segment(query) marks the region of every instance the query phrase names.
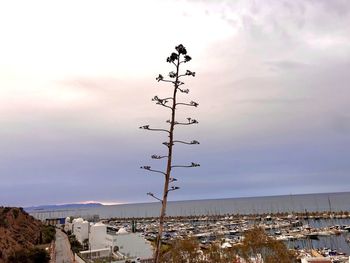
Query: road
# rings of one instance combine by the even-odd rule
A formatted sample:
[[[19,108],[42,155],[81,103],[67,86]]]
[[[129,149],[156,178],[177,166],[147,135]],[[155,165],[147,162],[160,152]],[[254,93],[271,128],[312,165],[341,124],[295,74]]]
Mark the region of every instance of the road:
[[[67,235],[60,230],[56,228],[55,252],[55,263],[73,263],[73,255],[71,251],[70,244]]]

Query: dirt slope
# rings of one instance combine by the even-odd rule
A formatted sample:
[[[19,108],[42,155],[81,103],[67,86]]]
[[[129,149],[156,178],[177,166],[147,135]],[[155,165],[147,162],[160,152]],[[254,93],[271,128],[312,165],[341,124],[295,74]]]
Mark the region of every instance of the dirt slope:
[[[22,208],[0,207],[0,263],[6,262],[9,256],[15,251],[22,249],[29,249],[34,247],[34,245],[38,244],[40,240],[41,226],[42,226],[41,222],[35,219],[24,211]]]

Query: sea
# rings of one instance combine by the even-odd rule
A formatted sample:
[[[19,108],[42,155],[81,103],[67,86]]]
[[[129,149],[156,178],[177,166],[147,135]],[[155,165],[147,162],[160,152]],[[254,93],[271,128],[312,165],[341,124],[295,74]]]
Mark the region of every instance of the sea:
[[[333,212],[350,211],[350,192],[340,192],[336,193],[325,193],[289,195],[254,197],[197,200],[175,201],[168,201],[167,212],[167,216],[201,216],[226,215],[239,214],[243,215],[256,214],[269,214],[285,212],[289,213],[298,212]],[[133,218],[158,217],[160,212],[161,202],[152,202],[150,203],[139,203],[112,205],[104,205],[93,207],[79,207],[69,208],[59,207],[47,209],[35,208],[26,211],[36,218],[41,220],[59,218],[65,218],[69,216],[77,217],[90,218],[96,217],[101,219],[114,218]]]

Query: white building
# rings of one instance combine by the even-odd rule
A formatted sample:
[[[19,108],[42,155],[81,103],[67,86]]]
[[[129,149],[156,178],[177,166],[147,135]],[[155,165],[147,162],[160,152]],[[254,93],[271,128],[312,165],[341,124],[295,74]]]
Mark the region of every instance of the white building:
[[[73,226],[71,222],[70,217],[67,217],[65,220],[64,230],[67,232],[70,231],[72,232],[73,228],[72,230],[72,226]]]
[[[89,237],[89,227],[90,225],[88,221],[85,221],[81,218],[76,218],[78,219],[74,219],[72,223],[73,225],[73,231],[72,231],[78,241],[82,244],[83,244],[84,240],[88,239]]]
[[[129,233],[123,228],[119,229],[118,232],[108,231],[108,226],[104,224],[100,223],[96,223],[90,227],[89,241],[91,251],[104,249],[108,248],[111,251],[118,252],[128,258],[136,258],[147,259],[152,258],[153,254],[153,249],[150,243],[140,235],[136,233]]]
[[[153,254],[153,249],[151,245],[145,238],[140,235],[136,233],[129,233],[124,230],[125,229],[120,229],[116,235],[116,244],[118,247],[118,251],[129,258],[136,258],[147,259],[152,258]]]
[[[67,217],[65,221],[65,226],[64,228],[66,232],[71,231],[71,233],[75,235],[76,238],[82,245],[84,241],[85,240],[89,238],[89,229],[90,223],[80,218],[73,219],[73,221],[71,222],[69,217]]]
[[[106,243],[107,233],[107,225],[106,225],[102,223],[96,223],[96,224],[90,226],[89,243],[90,249],[95,250],[100,249],[109,248],[108,244]]]

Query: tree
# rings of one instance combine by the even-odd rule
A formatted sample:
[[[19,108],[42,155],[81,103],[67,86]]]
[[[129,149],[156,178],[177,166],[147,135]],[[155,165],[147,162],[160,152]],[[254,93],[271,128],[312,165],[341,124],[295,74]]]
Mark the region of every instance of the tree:
[[[83,240],[83,244],[81,245],[83,245],[83,249],[86,250],[90,249],[89,248],[89,239],[87,238]]]
[[[83,249],[83,245],[77,240],[75,235],[73,234],[72,234],[68,236],[68,240],[69,240],[71,246],[71,250],[75,253],[77,253]]]
[[[170,245],[169,249],[162,255],[161,262],[172,263],[236,263],[236,255],[235,251],[232,247],[228,248],[224,248],[218,243],[213,243],[208,246],[201,248],[199,243],[197,239],[193,237],[190,237],[185,239],[177,239],[173,241]]]
[[[196,239],[192,238],[187,238],[189,239],[179,240],[175,240],[171,245],[171,247],[167,254],[162,255],[161,262],[176,263],[199,263],[203,261],[201,260],[202,254],[199,245],[199,244]]]
[[[275,263],[294,263],[299,262],[295,253],[291,250],[289,250],[283,242],[268,236],[264,229],[256,227],[245,232],[243,236],[243,243],[226,246],[223,246],[223,242],[214,242],[207,246],[200,246],[198,240],[193,237],[174,240],[170,245],[168,249],[162,256],[162,262],[171,263],[234,263],[243,262],[250,263],[254,262]]]
[[[178,179],[171,177],[172,169],[175,168],[199,167],[199,164],[192,162],[188,165],[172,165],[173,155],[173,147],[175,143],[179,143],[191,145],[199,144],[199,142],[195,140],[188,142],[174,139],[174,127],[180,125],[189,125],[198,124],[198,121],[189,117],[186,122],[178,122],[176,119],[176,112],[177,106],[185,106],[196,107],[199,105],[197,102],[191,101],[187,103],[177,101],[177,96],[178,92],[189,94],[189,89],[181,88],[185,83],[179,79],[189,76],[195,77],[195,72],[188,70],[182,73],[180,71],[180,65],[188,62],[192,59],[187,53],[186,48],[181,44],[175,47],[176,52],[172,52],[166,61],[175,67],[175,71],[168,72],[169,79],[165,79],[160,73],[156,79],[159,82],[165,82],[170,83],[173,87],[173,91],[172,96],[164,98],[154,96],[152,100],[158,105],[159,105],[171,110],[171,119],[166,121],[169,125],[168,129],[156,128],[157,129],[152,128],[148,125],[140,126],[141,129],[152,131],[164,132],[168,134],[168,141],[162,143],[167,147],[167,155],[152,155],[152,159],[166,159],[166,166],[165,171],[161,171],[152,169],[151,166],[142,166],[141,168],[152,172],[159,173],[164,175],[164,183],[162,199],[150,192],[146,194],[156,199],[162,203],[159,220],[159,228],[156,242],[155,259],[155,263],[159,263],[161,244],[161,240],[166,212],[168,193],[179,189],[179,187],[174,185],[169,185]]]
[[[204,251],[204,256],[205,260],[202,262],[217,263],[236,263],[236,254],[235,250],[231,247],[223,248],[220,244],[216,243],[214,243],[209,246],[207,250]]]
[[[251,262],[251,258],[257,258],[259,254],[263,260],[263,262],[268,263],[280,262],[281,263],[291,263],[298,262],[295,253],[288,249],[283,242],[275,239],[267,235],[264,229],[257,227],[249,230],[244,234],[244,239],[241,245],[237,249],[237,253],[242,257],[248,262]]]

